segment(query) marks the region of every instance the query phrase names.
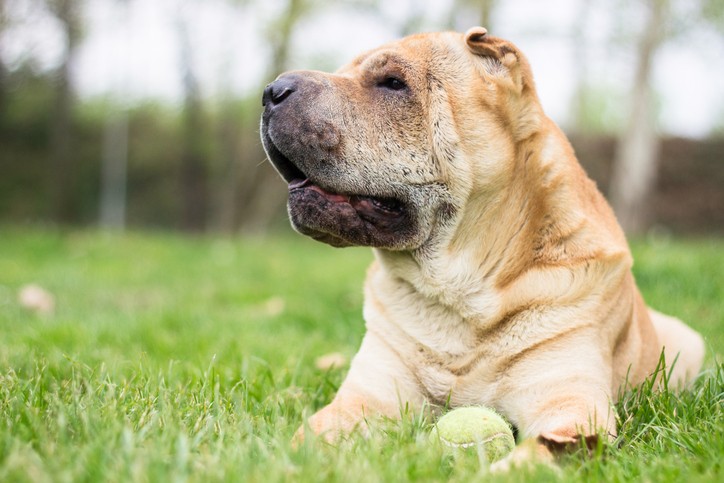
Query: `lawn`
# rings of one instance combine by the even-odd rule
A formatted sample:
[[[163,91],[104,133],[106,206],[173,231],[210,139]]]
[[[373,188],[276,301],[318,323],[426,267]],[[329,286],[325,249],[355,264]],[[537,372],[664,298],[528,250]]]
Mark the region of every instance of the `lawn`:
[[[353,438],[342,446],[310,445],[294,451],[288,440],[303,418],[330,400],[344,375],[345,368],[317,369],[316,358],[333,351],[352,357],[363,335],[361,283],[372,253],[365,249],[337,250],[293,235],[264,239],[185,238],[169,234],[134,233],[118,237],[90,231],[61,231],[0,226],[0,481],[441,481],[465,481],[486,476],[486,467],[472,455],[451,456],[427,443],[428,419],[407,413],[401,422],[377,423],[369,439]],[[502,480],[721,481],[724,473],[724,371],[719,354],[724,350],[724,240],[674,240],[635,243],[636,277],[649,304],[684,319],[706,336],[708,347],[706,370],[693,389],[682,394],[655,393],[645,384],[619,402],[621,445],[606,446],[596,459],[574,454],[564,461],[559,475],[544,467],[498,477]],[[56,310],[50,315],[34,314],[17,303],[18,290],[27,283],[38,283],[55,295]]]

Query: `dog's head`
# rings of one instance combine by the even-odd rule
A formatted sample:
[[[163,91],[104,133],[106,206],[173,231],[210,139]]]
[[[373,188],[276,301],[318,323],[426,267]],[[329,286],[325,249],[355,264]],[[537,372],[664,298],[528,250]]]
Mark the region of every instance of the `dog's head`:
[[[452,230],[470,199],[499,190],[512,174],[511,161],[516,142],[537,130],[540,110],[527,61],[513,44],[487,35],[485,29],[477,27],[463,35],[455,33],[422,34],[405,38],[364,54],[333,74],[311,71],[294,71],[282,75],[264,89],[261,137],[270,160],[289,186],[288,209],[293,226],[301,233],[335,246],[362,245],[394,250],[414,250]]]

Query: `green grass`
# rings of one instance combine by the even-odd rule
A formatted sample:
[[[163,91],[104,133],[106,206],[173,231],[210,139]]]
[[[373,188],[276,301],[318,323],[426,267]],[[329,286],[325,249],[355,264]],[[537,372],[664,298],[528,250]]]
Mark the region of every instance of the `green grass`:
[[[191,239],[162,234],[133,234],[117,237],[94,233],[0,227],[0,481],[465,481],[486,476],[486,467],[470,455],[457,458],[442,454],[426,442],[429,420],[407,413],[401,422],[377,423],[369,440],[355,437],[341,447],[319,445],[293,450],[288,440],[304,417],[330,400],[344,375],[344,370],[319,371],[313,364],[316,357],[335,350],[352,357],[363,335],[361,283],[372,254],[366,249],[337,250],[295,236],[263,240]],[[709,352],[706,371],[692,390],[680,395],[656,392],[645,384],[619,402],[621,445],[606,446],[597,459],[575,454],[566,459],[559,475],[546,468],[519,471],[500,480],[720,481],[724,456],[724,367],[715,360],[724,347],[724,240],[673,241],[634,245],[637,278],[649,304],[682,318],[706,336]],[[34,315],[17,304],[18,288],[31,281],[44,286],[56,296],[57,311],[51,316]]]

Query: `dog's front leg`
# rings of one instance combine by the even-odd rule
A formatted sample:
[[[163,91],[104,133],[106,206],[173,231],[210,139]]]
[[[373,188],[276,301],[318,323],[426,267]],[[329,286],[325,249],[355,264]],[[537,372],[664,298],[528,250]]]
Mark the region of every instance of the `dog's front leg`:
[[[510,374],[509,380],[519,382],[506,393],[502,406],[518,427],[522,441],[510,455],[493,466],[495,471],[526,463],[552,463],[556,454],[577,448],[584,444],[591,448],[599,438],[614,438],[616,433],[616,419],[611,403],[611,372],[605,358],[594,351],[585,352],[581,347],[588,347],[584,344],[561,352],[548,351],[539,358],[534,357],[514,368]]]
[[[333,401],[310,417],[297,431],[294,437],[294,443],[298,444],[303,441],[307,430],[329,442],[335,442],[341,437],[357,430],[366,434],[368,430],[367,423],[368,419],[380,416],[399,419],[401,407],[407,406],[416,409],[421,407],[424,399],[414,382],[412,375],[396,352],[376,334],[369,332],[365,336],[359,351],[352,361],[350,370]]]
[[[509,456],[493,465],[492,470],[506,470],[513,466],[519,466],[533,463],[554,464],[556,456],[573,451],[585,445],[589,450],[595,448],[599,438],[615,438],[615,419],[605,400],[592,401],[588,398],[571,395],[551,400],[552,408],[535,424],[542,428],[538,431],[526,431],[520,443]]]

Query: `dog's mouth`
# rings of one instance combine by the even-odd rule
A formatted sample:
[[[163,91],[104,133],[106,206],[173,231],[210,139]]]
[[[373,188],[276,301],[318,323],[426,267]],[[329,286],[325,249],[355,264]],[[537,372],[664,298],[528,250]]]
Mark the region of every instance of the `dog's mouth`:
[[[313,192],[327,202],[341,208],[348,205],[365,221],[375,224],[386,221],[391,221],[404,215],[405,205],[402,201],[394,197],[385,197],[356,193],[346,193],[338,192],[332,188],[314,181],[311,177],[306,175],[300,168],[279,151],[273,143],[269,142],[267,146],[269,158],[278,171],[288,184],[290,199],[296,194]]]
[[[385,198],[369,196],[341,194],[330,191],[313,182],[308,178],[303,179],[299,178],[292,180],[289,184],[289,192],[292,193],[299,190],[311,190],[317,192],[330,203],[339,204],[341,203],[350,205],[362,218],[371,222],[375,221],[381,216],[395,217],[401,215],[403,208],[403,204],[399,200],[392,198]]]

